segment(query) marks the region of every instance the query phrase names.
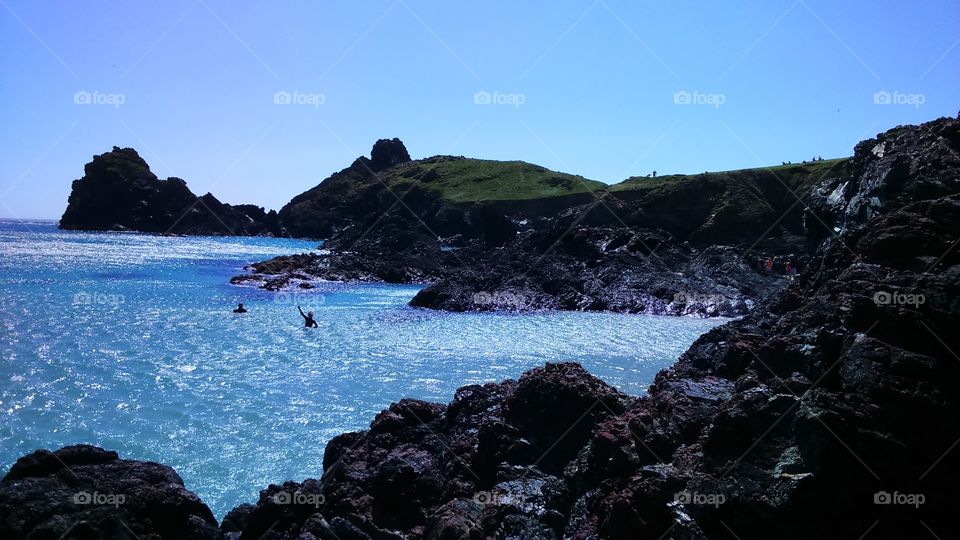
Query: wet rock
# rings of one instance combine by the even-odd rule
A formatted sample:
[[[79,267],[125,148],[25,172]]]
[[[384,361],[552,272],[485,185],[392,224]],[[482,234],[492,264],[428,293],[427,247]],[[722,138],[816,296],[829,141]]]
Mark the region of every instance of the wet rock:
[[[503,248],[464,259],[468,264],[457,266],[415,296],[410,305],[450,311],[520,311],[543,310],[602,311],[707,317],[744,315],[761,298],[785,286],[786,281],[779,276],[757,272],[735,248],[716,246],[700,251],[676,244],[664,231],[618,227],[570,227],[558,224],[552,228],[525,233]]]
[[[279,538],[295,538],[306,532],[323,538],[321,519],[332,529],[340,517],[381,534],[398,534],[416,538],[483,537],[521,535],[532,538],[560,538],[573,500],[562,472],[600,422],[624,411],[631,399],[586,372],[578,363],[549,364],[526,373],[517,381],[462,387],[448,406],[404,399],[377,415],[367,431],[341,435],[329,442],[324,457],[325,470],[321,479],[268,487],[251,513],[243,510],[247,522],[242,538],[255,538],[269,530]],[[281,492],[323,495],[320,505],[277,505],[276,498]],[[306,494],[292,500],[309,500]]]

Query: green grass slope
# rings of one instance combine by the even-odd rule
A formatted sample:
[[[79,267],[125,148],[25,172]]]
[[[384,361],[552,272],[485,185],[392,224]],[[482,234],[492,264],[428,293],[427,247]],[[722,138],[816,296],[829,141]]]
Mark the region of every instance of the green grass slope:
[[[835,175],[850,158],[836,158],[797,164],[789,164],[771,167],[750,168],[688,175],[680,174],[651,177],[632,177],[620,183],[609,186],[612,192],[651,189],[686,181],[709,180],[721,180],[725,181],[748,177],[767,176],[771,180],[775,182],[778,178],[787,184],[795,186],[811,184],[819,180]]]
[[[536,199],[590,192],[607,187],[604,183],[573,175],[553,171],[540,166],[520,161],[496,161],[443,156],[437,156],[400,165],[384,172],[383,180],[389,184],[417,182],[427,189],[439,192],[444,199],[454,202],[468,202]]]

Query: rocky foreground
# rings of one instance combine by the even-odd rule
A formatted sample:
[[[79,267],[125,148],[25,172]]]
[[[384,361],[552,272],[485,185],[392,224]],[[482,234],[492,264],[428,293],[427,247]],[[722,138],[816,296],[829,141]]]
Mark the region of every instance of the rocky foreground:
[[[547,364],[513,380],[461,388],[447,406],[406,399],[378,414],[366,431],[337,436],[326,446],[323,473],[318,479],[267,486],[256,501],[234,508],[218,527],[208,510],[168,466],[117,459],[114,453],[82,445],[22,457],[0,483],[0,538],[110,538],[114,537],[283,539],[496,538],[655,539],[950,538],[956,535],[956,480],[960,474],[960,248],[960,120],[943,119],[918,126],[897,128],[858,145],[847,182],[827,181],[810,194],[809,222],[826,231],[801,278],[743,318],[716,328],[698,339],[673,367],[661,372],[645,397],[628,397],[571,363]]]

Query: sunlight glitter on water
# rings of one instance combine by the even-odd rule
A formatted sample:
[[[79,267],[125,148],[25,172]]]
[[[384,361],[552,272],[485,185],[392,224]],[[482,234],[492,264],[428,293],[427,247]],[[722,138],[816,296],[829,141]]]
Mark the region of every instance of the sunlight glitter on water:
[[[293,295],[232,286],[227,281],[247,264],[273,256],[314,250],[316,243],[266,238],[164,237],[144,235],[62,232],[49,225],[0,223],[0,415],[0,470],[6,471],[16,458],[37,448],[85,442],[116,450],[125,458],[154,460],[173,466],[219,517],[238,503],[256,501],[257,491],[272,483],[320,476],[325,442],[340,432],[365,428],[378,411],[405,396],[447,403],[459,386],[518,377],[524,371],[548,361],[573,360],[627,393],[642,394],[658,370],[671,364],[697,336],[723,321],[595,313],[453,314],[414,309],[405,305],[420,287],[408,286],[327,284],[317,290]],[[304,329],[294,303],[315,310],[320,329]],[[239,317],[230,311],[241,300],[251,312]]]

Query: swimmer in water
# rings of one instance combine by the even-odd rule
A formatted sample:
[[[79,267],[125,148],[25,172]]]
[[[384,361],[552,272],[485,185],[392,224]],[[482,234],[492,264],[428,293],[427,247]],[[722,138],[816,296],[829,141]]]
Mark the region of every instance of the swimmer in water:
[[[304,319],[305,327],[310,328],[317,328],[318,324],[315,320],[313,311],[309,311],[305,314],[302,309],[298,304],[298,309],[300,314]]]
[[[233,310],[233,313],[241,314],[243,313],[247,313],[247,309],[245,308],[243,302],[239,303],[237,308]]]

